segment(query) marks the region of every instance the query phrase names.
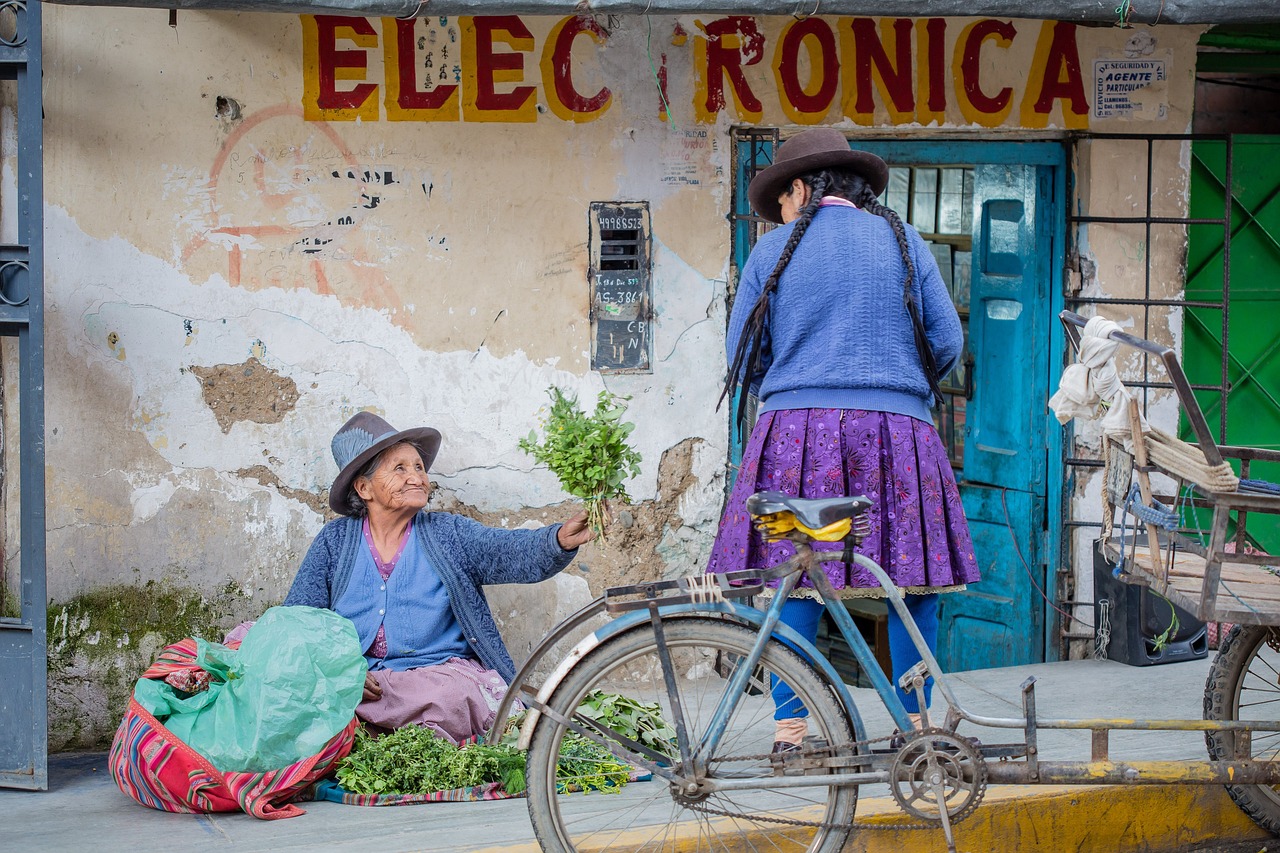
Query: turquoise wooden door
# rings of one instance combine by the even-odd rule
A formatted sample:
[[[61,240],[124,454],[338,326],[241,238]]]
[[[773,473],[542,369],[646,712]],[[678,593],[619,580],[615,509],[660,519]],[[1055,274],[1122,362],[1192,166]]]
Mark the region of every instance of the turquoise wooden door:
[[[891,165],[891,181],[887,199],[932,245],[966,327],[968,342],[965,363],[943,381],[947,401],[935,420],[951,454],[983,579],[965,591],[944,596],[940,607],[939,660],[950,671],[1045,661],[1046,654],[1046,524],[1047,482],[1058,482],[1057,430],[1048,431],[1046,406],[1050,380],[1049,350],[1060,300],[1065,217],[1061,208],[1065,163],[1062,147],[1047,143],[921,142],[876,142],[855,139],[852,146],[878,154]],[[762,158],[757,144],[750,159],[739,149],[742,171]],[[744,261],[749,240],[735,236],[735,259]],[[948,192],[959,193],[963,210],[945,200]]]
[[[1047,395],[1052,250],[1053,170],[1049,167],[1012,163],[975,166],[974,220],[975,224],[969,333],[974,362],[960,482],[965,509],[984,580],[965,591],[942,597],[939,658],[946,668],[969,669],[1037,662],[1045,660],[1045,604],[1037,592],[1046,588],[1045,550],[1047,441],[1045,412]]]

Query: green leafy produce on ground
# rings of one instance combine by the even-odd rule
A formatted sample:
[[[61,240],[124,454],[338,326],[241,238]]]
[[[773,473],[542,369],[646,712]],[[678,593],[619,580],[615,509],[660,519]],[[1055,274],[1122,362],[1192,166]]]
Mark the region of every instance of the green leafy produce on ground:
[[[658,703],[643,703],[619,693],[607,693],[597,690],[587,695],[579,707],[578,713],[591,718],[611,730],[670,758],[675,758],[678,752],[675,729],[663,716]]]
[[[363,726],[357,729],[353,750],[337,767],[337,779],[344,789],[359,794],[424,794],[500,781],[508,792],[515,794],[525,791],[525,753],[509,744],[487,745],[473,743],[458,747],[439,737],[427,727],[411,725],[382,736],[370,735]]]
[[[363,726],[357,728],[353,750],[337,765],[337,780],[344,789],[360,795],[425,794],[500,781],[507,793],[520,794],[526,790],[526,753],[515,746],[520,720],[513,719],[502,742],[496,745],[469,743],[457,748],[427,728],[411,725],[382,736],[371,735]],[[619,792],[629,779],[634,768],[618,760],[606,748],[571,731],[563,738],[557,770],[557,784],[562,792],[579,791]],[[659,750],[650,740],[671,727],[657,713],[657,706],[647,706],[619,696],[596,691],[582,704],[581,712]]]
[[[627,443],[635,424],[622,421],[626,398],[601,390],[594,412],[588,416],[579,406],[576,397],[567,395],[557,386],[548,389],[552,404],[543,426],[545,434],[540,442],[535,430],[519,442],[519,447],[556,474],[564,490],[571,495],[583,499],[590,523],[600,541],[605,541],[604,528],[608,521],[607,502],[611,499],[630,501],[622,482],[638,474],[641,455]]]

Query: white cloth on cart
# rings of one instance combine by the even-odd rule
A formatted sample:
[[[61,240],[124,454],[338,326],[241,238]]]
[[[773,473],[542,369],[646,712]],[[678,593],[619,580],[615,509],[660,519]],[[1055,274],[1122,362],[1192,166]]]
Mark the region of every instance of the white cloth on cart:
[[[1108,407],[1102,422],[1104,434],[1126,439],[1131,433],[1129,414],[1130,393],[1119,377],[1114,360],[1114,354],[1119,343],[1109,338],[1112,332],[1121,331],[1121,327],[1113,321],[1095,316],[1088,321],[1082,333],[1078,349],[1078,361],[1064,369],[1058,389],[1048,402],[1060,423],[1065,424],[1076,417],[1095,418],[1103,402]],[[1150,429],[1139,412],[1140,428],[1145,432]]]

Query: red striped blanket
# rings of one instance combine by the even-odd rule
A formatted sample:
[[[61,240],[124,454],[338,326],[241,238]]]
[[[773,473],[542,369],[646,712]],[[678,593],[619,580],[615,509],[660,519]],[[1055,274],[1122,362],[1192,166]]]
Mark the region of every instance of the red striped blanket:
[[[317,754],[280,769],[263,772],[220,772],[197,752],[179,740],[132,698],[113,741],[107,764],[120,790],[144,806],[170,812],[195,813],[242,811],[261,819],[280,819],[304,814],[304,810],[292,803],[303,791],[330,771],[335,763],[347,755],[353,745],[356,717]],[[195,669],[196,642],[188,638],[165,648],[143,678],[164,678],[174,672]]]

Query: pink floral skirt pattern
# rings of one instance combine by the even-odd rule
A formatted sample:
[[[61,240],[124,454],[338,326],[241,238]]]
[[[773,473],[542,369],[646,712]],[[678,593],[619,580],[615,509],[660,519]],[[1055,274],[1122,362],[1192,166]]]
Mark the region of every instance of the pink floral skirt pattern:
[[[933,425],[908,416],[863,410],[804,409],[770,411],[761,415],[747,443],[738,476],[721,521],[707,569],[708,573],[775,566],[795,554],[790,542],[765,543],[753,526],[744,504],[754,492],[771,490],[806,499],[864,495],[873,502],[868,514],[871,532],[858,551],[881,565],[896,585],[911,592],[937,591],[979,581],[980,576],[957,485],[944,446]],[[834,561],[820,564],[836,589],[858,590],[852,594],[875,595],[880,586],[870,573],[855,564]],[[815,550],[841,550],[841,543],[815,543]],[[813,587],[806,577],[800,586]]]

